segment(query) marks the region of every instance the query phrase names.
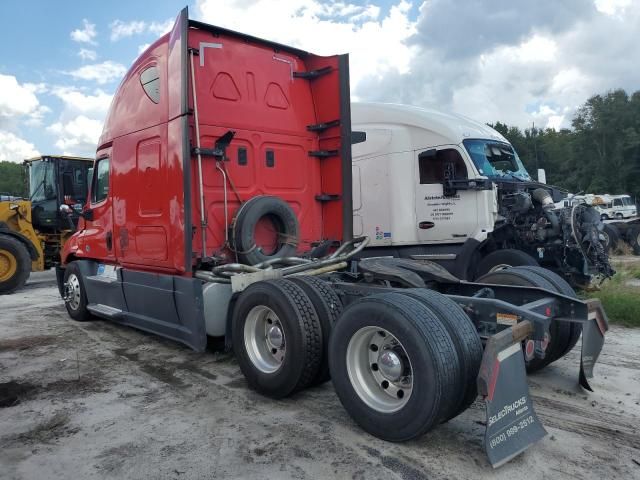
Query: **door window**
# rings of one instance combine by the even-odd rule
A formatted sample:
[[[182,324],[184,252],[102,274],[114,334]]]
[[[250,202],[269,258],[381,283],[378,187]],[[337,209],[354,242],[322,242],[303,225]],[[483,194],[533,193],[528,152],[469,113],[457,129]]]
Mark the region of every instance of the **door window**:
[[[458,151],[450,148],[446,149],[438,150],[435,155],[430,155],[419,157],[419,168],[420,184],[431,184],[442,183],[445,179],[445,171],[448,163],[453,166],[454,174],[454,179],[467,179],[468,175],[466,166],[462,157]]]
[[[109,190],[109,158],[102,158],[97,161],[94,171],[96,172],[93,178],[92,189],[92,203],[97,203],[107,198]]]

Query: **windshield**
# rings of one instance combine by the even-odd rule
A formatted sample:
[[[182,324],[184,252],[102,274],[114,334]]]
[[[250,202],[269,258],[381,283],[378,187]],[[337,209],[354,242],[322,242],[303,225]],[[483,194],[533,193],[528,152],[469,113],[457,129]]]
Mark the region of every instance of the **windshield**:
[[[89,181],[88,176],[89,168],[92,164],[86,161],[69,160],[65,159],[60,161],[60,174],[62,181],[62,191],[63,201],[68,204],[84,203],[87,199],[87,194]]]
[[[632,199],[629,197],[622,197],[622,202],[624,206],[632,206],[633,204]]]
[[[55,165],[51,162],[41,160],[32,162],[29,169],[30,173],[30,197],[31,201],[36,202],[56,199]]]
[[[464,146],[471,157],[480,174],[490,177],[506,177],[510,176],[523,180],[531,180],[531,178],[525,169],[516,152],[509,144],[490,140],[468,139],[463,141]]]

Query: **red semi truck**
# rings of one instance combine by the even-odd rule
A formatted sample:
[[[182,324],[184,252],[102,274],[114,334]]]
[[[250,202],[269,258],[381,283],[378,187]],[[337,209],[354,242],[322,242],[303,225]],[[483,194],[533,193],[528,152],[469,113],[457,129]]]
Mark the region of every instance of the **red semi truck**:
[[[76,234],[66,243],[58,273],[59,286],[70,316],[79,322],[97,316],[162,335],[203,351],[208,337],[221,337],[234,352],[251,388],[276,399],[331,379],[339,398],[354,420],[370,433],[393,442],[412,439],[464,411],[481,394],[487,406],[486,452],[492,465],[500,465],[545,435],[527,392],[526,371],[540,369],[565,354],[570,342],[557,327],[562,324],[583,330],[580,382],[586,389],[603,344],[608,322],[599,302],[575,299],[558,276],[537,267],[521,267],[499,271],[483,283],[462,282],[434,263],[390,258],[357,259],[368,239],[352,238],[351,143],[357,140],[351,130],[347,55],[324,57],[188,19],[186,8],[179,16],[172,30],[154,43],[133,64],[116,93],[99,142],[90,193]]]

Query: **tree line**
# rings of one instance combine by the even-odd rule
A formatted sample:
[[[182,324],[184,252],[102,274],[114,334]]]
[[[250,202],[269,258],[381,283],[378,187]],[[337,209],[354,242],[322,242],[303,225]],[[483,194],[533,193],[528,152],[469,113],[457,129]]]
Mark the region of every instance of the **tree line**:
[[[0,195],[4,195],[8,194],[14,196],[19,196],[24,197],[28,196],[28,187],[25,168],[22,164],[18,164],[6,161],[2,161],[0,164]]]
[[[491,126],[500,132],[511,142],[530,174],[535,177],[538,168],[544,168],[547,175],[547,183],[556,185],[574,193],[629,194],[639,200],[640,194],[640,90],[630,95],[621,89],[591,97],[578,109],[571,123],[572,128],[559,130],[532,128],[524,130],[498,122]]]

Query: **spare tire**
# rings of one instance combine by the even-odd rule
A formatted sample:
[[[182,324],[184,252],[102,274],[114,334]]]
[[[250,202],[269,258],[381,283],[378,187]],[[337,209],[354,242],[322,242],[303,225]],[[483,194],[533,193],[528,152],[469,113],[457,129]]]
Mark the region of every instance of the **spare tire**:
[[[271,196],[256,196],[244,203],[240,208],[237,213],[232,226],[232,246],[240,262],[250,265],[254,265],[267,260],[295,255],[299,239],[299,225],[297,217],[289,205],[280,198]]]

